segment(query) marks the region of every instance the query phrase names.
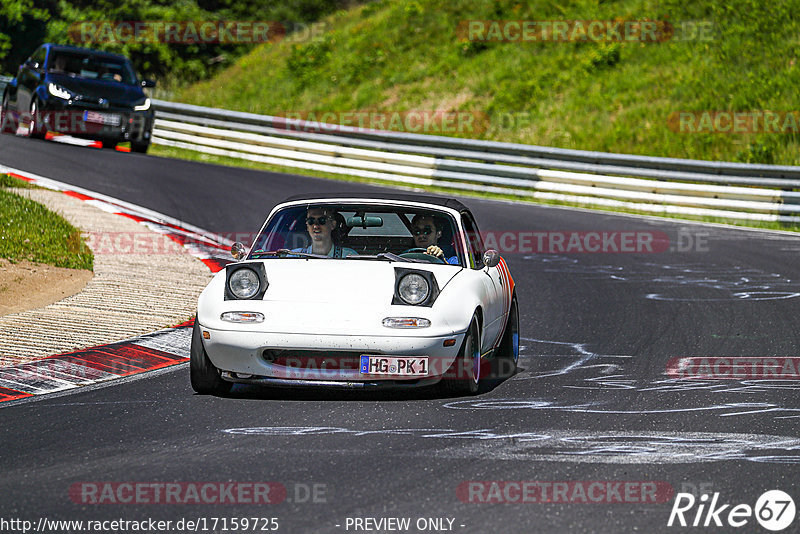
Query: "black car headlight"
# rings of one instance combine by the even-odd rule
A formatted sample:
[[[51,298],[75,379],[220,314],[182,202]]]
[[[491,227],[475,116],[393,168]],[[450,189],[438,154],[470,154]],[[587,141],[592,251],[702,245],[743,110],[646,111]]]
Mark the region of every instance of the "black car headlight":
[[[262,298],[268,286],[265,270],[263,264],[257,263],[249,263],[247,264],[233,264],[226,266],[225,300],[249,300]]]

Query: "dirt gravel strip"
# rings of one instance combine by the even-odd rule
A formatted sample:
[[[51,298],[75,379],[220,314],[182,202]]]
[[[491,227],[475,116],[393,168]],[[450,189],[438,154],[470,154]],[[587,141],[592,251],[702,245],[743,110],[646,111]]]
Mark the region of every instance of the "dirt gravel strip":
[[[23,189],[14,191],[45,205],[90,236],[89,243],[95,256],[93,277],[81,292],[45,307],[0,317],[0,367],[16,366],[49,356],[128,339],[186,321],[194,315],[198,295],[207,284],[220,261],[224,244],[209,241],[208,246],[196,245],[208,234],[197,235],[170,222],[161,221],[126,206],[120,206],[73,189],[64,191],[63,185],[39,176],[19,176],[31,182],[61,190]],[[144,239],[144,243],[137,247],[133,239]],[[193,245],[181,245],[190,240]]]

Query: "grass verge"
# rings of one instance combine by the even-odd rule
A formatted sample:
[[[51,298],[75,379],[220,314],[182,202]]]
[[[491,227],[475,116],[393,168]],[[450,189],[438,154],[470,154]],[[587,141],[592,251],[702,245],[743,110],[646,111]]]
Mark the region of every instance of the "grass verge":
[[[574,204],[565,202],[539,199],[509,194],[480,193],[450,189],[442,187],[430,187],[415,185],[403,188],[445,194],[521,202],[536,204],[569,207],[576,207],[612,213],[620,213],[658,217],[668,219],[731,225],[741,227],[800,232],[800,225],[776,222],[746,221],[716,217],[664,214],[632,209],[618,208],[587,204]],[[394,187],[404,187],[395,182],[376,180],[311,170],[272,165],[224,156],[211,155],[200,152],[153,144],[148,153],[153,156],[186,160],[228,166],[308,176],[347,182],[352,182]]]
[[[50,211],[40,204],[7,190],[8,187],[21,188],[35,187],[26,182],[7,175],[0,175],[0,257],[15,263],[24,260],[60,267],[93,270],[93,254],[84,241],[80,231],[57,214]]]
[[[464,112],[475,119],[462,127],[459,122],[441,132],[400,120],[396,125],[387,119],[388,129],[616,153],[725,161],[800,165],[800,100],[796,89],[800,82],[800,17],[800,0],[767,3],[756,0],[730,2],[663,0],[574,1],[460,0],[379,0],[335,13],[324,19],[324,32],[307,42],[284,41],[259,46],[210,79],[188,86],[172,95],[179,102],[274,115],[327,117],[324,122],[352,121],[355,113],[375,113],[385,118],[408,112]],[[567,39],[509,40],[482,30],[475,36],[463,31],[470,21],[496,21],[667,21],[671,30],[656,41],[632,39],[590,39],[581,33]],[[765,112],[780,120],[764,122]],[[732,116],[743,121],[730,128]],[[721,112],[722,122],[713,124]]]

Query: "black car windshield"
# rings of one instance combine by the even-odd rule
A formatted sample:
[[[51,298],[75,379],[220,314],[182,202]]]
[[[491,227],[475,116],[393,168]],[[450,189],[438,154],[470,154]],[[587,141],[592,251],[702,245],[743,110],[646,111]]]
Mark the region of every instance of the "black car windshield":
[[[378,261],[392,260],[463,265],[463,252],[454,218],[447,212],[414,208],[367,204],[315,204],[289,207],[276,212],[254,242],[249,258],[256,259],[296,257],[317,258],[339,258],[351,260]],[[437,252],[436,257],[426,252]]]
[[[52,73],[64,74],[69,76],[90,79],[95,79],[134,85],[137,81],[135,73],[130,63],[125,60],[85,53],[58,51],[52,54],[48,63],[48,71]]]

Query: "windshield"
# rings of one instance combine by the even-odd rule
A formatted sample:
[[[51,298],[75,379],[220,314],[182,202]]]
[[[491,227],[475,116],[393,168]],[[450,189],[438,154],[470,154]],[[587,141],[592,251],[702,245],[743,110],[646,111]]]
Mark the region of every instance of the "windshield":
[[[96,79],[122,83],[130,85],[135,85],[137,80],[130,62],[120,59],[99,56],[88,53],[66,52],[54,52],[49,59],[48,71],[52,73],[64,74],[69,76],[90,79]]]
[[[463,266],[463,253],[454,219],[446,212],[399,207],[359,204],[315,204],[286,208],[276,213],[256,239],[249,259],[285,257],[313,257],[370,260],[386,260],[388,255],[397,255],[407,260],[449,264]]]

